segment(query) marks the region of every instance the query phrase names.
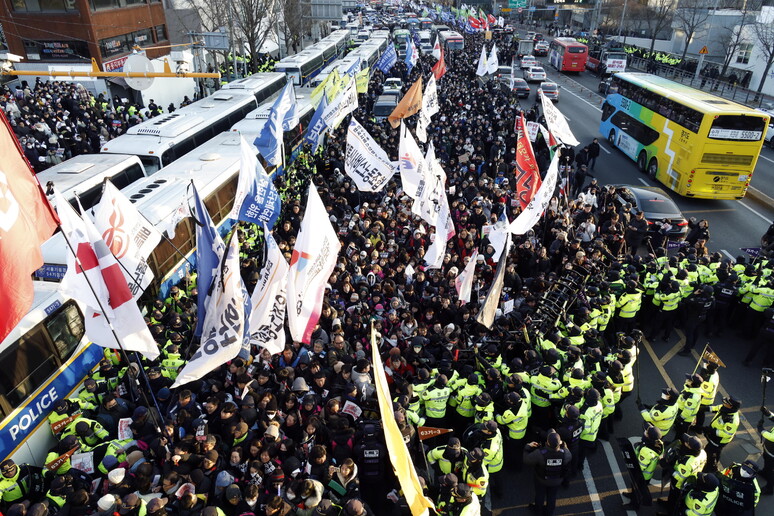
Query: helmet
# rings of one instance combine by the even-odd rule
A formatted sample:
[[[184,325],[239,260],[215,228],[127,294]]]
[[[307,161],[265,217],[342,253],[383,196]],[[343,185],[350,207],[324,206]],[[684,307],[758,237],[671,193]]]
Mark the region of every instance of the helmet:
[[[474,400],[477,405],[481,405],[483,406],[488,405],[492,402],[492,398],[491,397],[488,393],[484,392],[479,395]]]
[[[710,473],[700,473],[697,477],[698,482],[700,487],[704,490],[708,491],[712,491],[716,489],[720,486],[720,481],[714,474]]]
[[[483,424],[483,429],[487,431],[488,432],[494,433],[498,430],[498,425],[496,421],[492,420],[488,420]]]

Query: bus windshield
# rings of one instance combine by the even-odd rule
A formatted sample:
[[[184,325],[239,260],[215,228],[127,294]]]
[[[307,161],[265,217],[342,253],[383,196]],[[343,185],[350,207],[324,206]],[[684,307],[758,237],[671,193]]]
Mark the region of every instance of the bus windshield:
[[[758,117],[753,117],[738,115],[721,115],[713,120],[709,133],[709,138],[713,139],[739,141],[759,141],[763,136],[766,130],[765,119]]]

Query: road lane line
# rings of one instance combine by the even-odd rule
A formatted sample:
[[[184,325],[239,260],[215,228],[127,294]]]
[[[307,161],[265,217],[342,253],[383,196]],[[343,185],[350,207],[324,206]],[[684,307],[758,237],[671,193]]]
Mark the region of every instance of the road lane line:
[[[727,256],[730,260],[734,261],[737,259],[726,250],[725,249],[721,249],[721,252]]]
[[[609,155],[611,152],[610,150],[606,149],[606,147],[600,144],[600,149]]]
[[[595,485],[588,461],[585,461],[583,469],[583,474],[587,489],[594,513],[597,514],[603,515],[604,513],[601,503],[601,500]]]
[[[771,159],[761,154],[760,153],[759,157],[768,161],[772,163],[774,163],[774,160]]]
[[[683,335],[674,346],[660,359],[660,364],[664,365],[670,361],[678,352],[681,349],[685,342],[685,338]],[[676,330],[678,331],[678,336],[681,334],[680,330]]]
[[[611,468],[614,479],[622,500],[627,501],[623,496],[623,492],[627,490],[626,484],[613,451],[611,444],[607,441],[601,441],[606,457]],[[627,516],[636,516],[636,512],[631,510],[626,511]]]
[[[648,183],[642,178],[638,178],[638,179],[642,184],[646,186],[650,186],[649,183]]]
[[[653,348],[646,338],[641,341],[652,360],[652,361],[666,383],[668,388],[675,388],[675,385],[661,363]]]
[[[745,208],[756,215],[761,218],[765,221],[770,224],[772,223],[771,219],[770,219],[761,213],[754,209],[748,206],[744,203],[741,201],[739,201],[739,205]]]

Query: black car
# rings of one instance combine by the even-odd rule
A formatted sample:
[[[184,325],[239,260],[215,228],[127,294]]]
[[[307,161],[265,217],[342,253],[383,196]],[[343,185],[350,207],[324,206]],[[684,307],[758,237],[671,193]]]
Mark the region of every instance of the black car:
[[[628,204],[631,205],[631,211],[633,215],[643,211],[649,227],[649,233],[657,234],[665,221],[671,226],[667,233],[669,240],[683,241],[688,231],[688,222],[676,204],[663,189],[658,187],[627,185],[615,185],[616,191],[615,202],[618,209]]]
[[[512,90],[515,95],[520,98],[528,98],[531,93],[531,88],[525,80],[521,78],[513,78],[513,86]]]

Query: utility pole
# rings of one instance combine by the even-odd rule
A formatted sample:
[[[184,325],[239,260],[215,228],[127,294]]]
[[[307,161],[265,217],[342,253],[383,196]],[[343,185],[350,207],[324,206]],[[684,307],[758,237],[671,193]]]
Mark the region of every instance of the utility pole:
[[[593,38],[595,34],[594,34],[598,27],[599,23],[599,19],[601,11],[601,0],[596,0],[592,14],[592,18],[591,25],[589,33],[589,38]]]
[[[624,0],[624,3],[620,22],[619,23],[618,37],[621,38],[622,31],[628,3],[628,0]],[[626,35],[624,35],[624,40],[623,40],[625,44],[625,41]]]

